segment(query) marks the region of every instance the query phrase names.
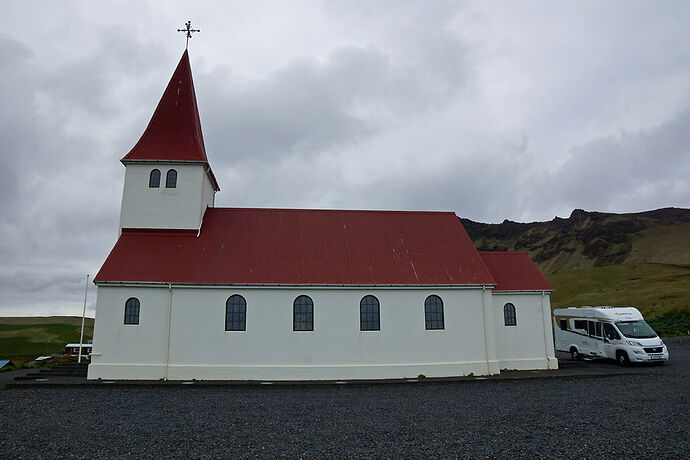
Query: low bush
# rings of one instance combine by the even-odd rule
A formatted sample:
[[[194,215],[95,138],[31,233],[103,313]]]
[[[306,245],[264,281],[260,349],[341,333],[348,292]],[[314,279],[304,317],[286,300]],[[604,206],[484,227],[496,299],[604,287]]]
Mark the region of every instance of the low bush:
[[[680,312],[670,313],[647,320],[647,322],[655,331],[658,335],[662,337],[681,336],[690,335],[690,312]]]

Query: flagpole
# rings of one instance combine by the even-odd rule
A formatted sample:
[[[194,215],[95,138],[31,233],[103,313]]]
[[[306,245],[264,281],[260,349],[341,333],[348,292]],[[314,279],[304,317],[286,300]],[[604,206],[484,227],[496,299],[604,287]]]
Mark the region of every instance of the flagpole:
[[[85,295],[84,299],[82,319],[81,326],[81,332],[80,337],[79,348],[78,363],[81,363],[83,338],[84,332],[85,315],[87,299],[88,288],[89,274],[86,275],[86,280]]]

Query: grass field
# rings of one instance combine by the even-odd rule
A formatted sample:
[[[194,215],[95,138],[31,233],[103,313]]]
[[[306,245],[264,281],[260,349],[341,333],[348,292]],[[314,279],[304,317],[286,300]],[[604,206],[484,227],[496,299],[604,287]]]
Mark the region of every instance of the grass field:
[[[551,299],[552,308],[587,305],[636,306],[648,320],[669,313],[690,311],[690,266],[648,263],[606,266],[559,272],[546,275],[554,289]]]
[[[67,343],[78,343],[80,335],[81,317],[40,317],[4,318],[0,317],[0,359],[23,360],[32,359],[40,355],[55,353],[63,349]],[[84,336],[84,341],[91,339],[93,334],[93,318],[86,318]]]

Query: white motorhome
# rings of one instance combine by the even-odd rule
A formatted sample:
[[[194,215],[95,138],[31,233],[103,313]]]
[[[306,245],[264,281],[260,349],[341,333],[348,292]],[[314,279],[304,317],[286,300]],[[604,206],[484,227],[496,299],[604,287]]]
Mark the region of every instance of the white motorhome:
[[[668,350],[663,342],[646,322],[640,312],[634,307],[585,306],[554,310],[554,333],[556,350],[570,353],[575,360],[584,357],[595,357],[615,359],[623,366],[631,362],[666,362],[669,358]]]

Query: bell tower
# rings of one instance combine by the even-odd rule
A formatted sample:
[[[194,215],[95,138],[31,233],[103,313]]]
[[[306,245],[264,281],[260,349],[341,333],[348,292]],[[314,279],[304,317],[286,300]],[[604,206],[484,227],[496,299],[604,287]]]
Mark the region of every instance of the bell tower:
[[[190,66],[188,51],[185,50],[146,129],[137,143],[121,160],[126,168],[119,229],[120,233],[125,229],[200,229],[206,207],[214,207],[215,193],[220,189],[207,159]]]

